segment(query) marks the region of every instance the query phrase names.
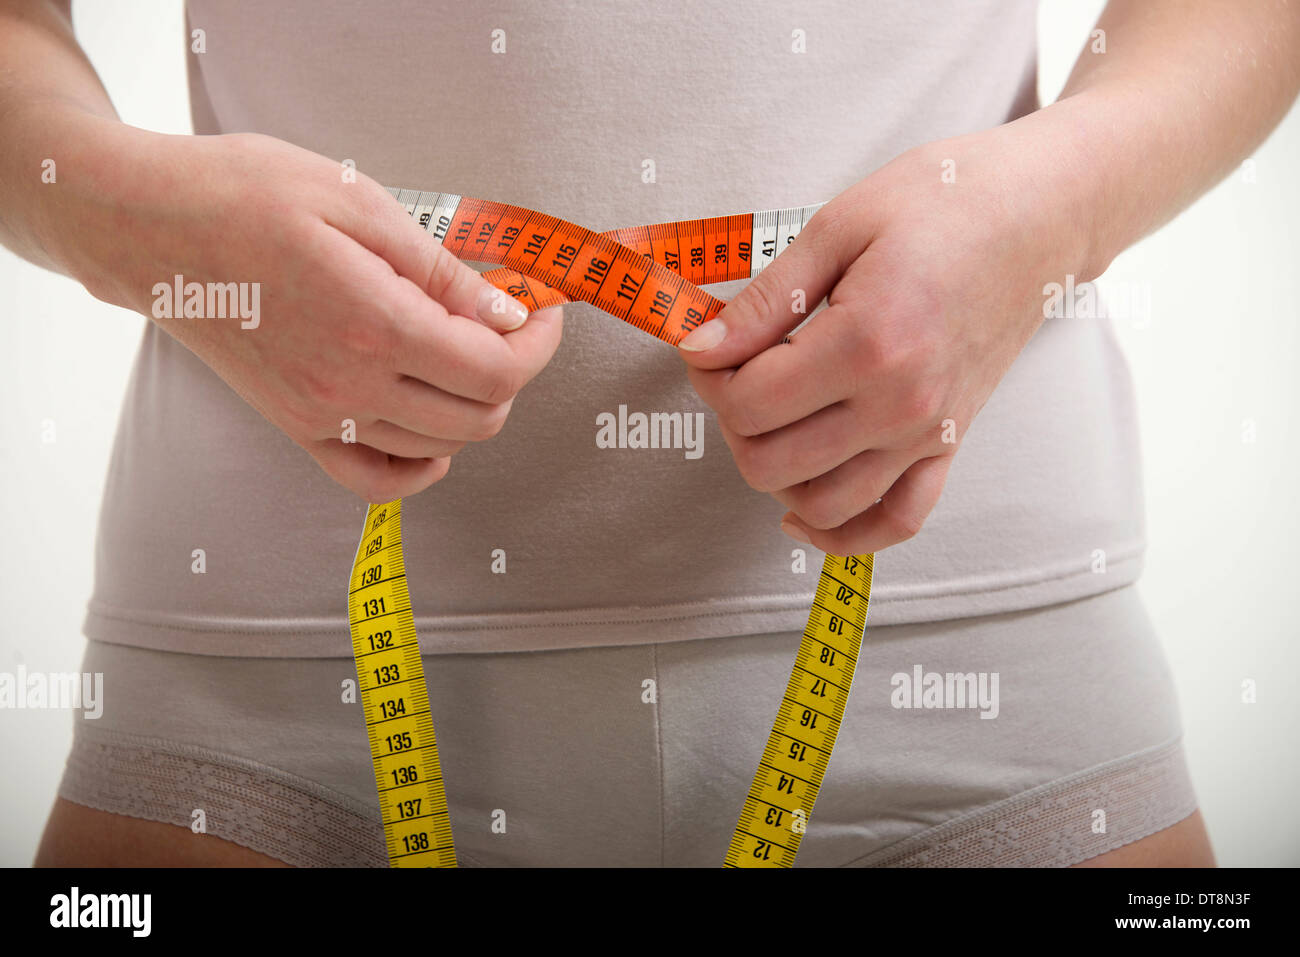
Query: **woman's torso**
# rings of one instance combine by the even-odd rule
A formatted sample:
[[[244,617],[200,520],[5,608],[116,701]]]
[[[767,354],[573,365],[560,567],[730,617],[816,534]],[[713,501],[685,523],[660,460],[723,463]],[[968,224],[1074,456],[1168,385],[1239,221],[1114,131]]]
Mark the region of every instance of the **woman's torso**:
[[[989,0],[787,3],[536,4],[229,2],[189,0],[189,28],[204,30],[206,52],[189,54],[196,133],[260,131],[355,165],[382,184],[459,193],[529,206],[598,229],[815,203],[833,197],[910,146],[1003,123],[1035,107],[1035,3]],[[405,503],[406,560],[417,625],[425,651],[488,651],[657,641],[800,629],[807,615],[821,554],[790,541],[777,527],[786,508],[741,480],[709,410],[690,388],[675,350],[593,308],[566,305],[563,341],[552,362],[517,398],[502,433],[455,456],[448,477]],[[96,584],[86,624],[89,637],[194,652],[243,655],[349,655],[345,587],[365,508],[179,344],[150,324],[129,385],[102,508]],[[919,536],[880,554],[870,618],[876,624],[938,619],[1047,604],[1116,587],[1137,577],[1143,541],[1137,446],[1127,369],[1104,319],[1051,320],[1030,342],[964,438],[940,502]],[[704,413],[703,450],[598,448],[597,416],[627,411]],[[202,548],[207,570],[194,573],[192,551]],[[709,289],[725,299],[744,282]]]

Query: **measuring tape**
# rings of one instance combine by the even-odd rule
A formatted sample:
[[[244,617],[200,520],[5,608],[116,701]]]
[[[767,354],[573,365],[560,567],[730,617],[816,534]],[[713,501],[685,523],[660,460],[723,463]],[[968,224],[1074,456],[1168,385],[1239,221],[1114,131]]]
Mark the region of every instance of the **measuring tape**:
[[[602,233],[523,207],[452,194],[389,189],[426,231],[461,260],[503,266],[483,273],[486,280],[533,311],[575,300],[589,303],[673,346],[726,305],[697,286],[757,276],[798,234],[821,205],[618,229]],[[349,584],[348,608],[351,636],[390,865],[396,867],[455,867],[453,837],[406,578],[401,535],[401,501],[369,505]],[[787,687],[725,858],[726,867],[792,867],[828,765],[852,684],[868,611],[874,556],[827,555]]]

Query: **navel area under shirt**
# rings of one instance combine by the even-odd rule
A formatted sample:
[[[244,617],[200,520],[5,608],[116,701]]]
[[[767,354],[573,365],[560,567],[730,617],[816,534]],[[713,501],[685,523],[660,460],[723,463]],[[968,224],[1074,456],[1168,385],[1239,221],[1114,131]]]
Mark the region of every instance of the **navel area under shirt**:
[[[206,52],[190,55],[192,108],[198,133],[261,131],[356,166],[381,184],[460,193],[537,208],[597,229],[816,203],[831,198],[911,146],[1000,124],[1035,108],[1035,3],[1003,0],[659,3],[189,2],[189,28],[205,30]],[[823,556],[780,532],[783,505],[746,485],[675,349],[585,304],[565,306],[563,341],[550,364],[519,394],[501,433],[454,456],[448,477],[404,502],[405,564],[424,652],[488,652],[668,641],[802,629]],[[91,639],[220,656],[348,656],[346,592],[365,507],[166,332],[149,323],[129,382],[105,490],[98,536],[95,585],[84,628]],[[1015,363],[964,437],[940,501],[918,536],[878,555],[870,625],[936,620],[1045,605],[1118,587],[1137,578],[1144,544],[1139,464],[1129,373],[1105,319],[1048,320]],[[598,448],[599,418],[633,412],[703,413],[702,448]],[[731,299],[744,281],[710,288]],[[264,311],[261,328],[285,319]]]

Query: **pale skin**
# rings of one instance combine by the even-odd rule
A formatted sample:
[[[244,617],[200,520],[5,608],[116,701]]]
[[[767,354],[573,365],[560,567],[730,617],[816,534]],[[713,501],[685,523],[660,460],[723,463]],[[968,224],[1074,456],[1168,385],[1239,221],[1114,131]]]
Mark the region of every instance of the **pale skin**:
[[[1045,283],[1093,280],[1125,248],[1163,223],[1239,164],[1284,115],[1300,86],[1300,4],[1283,2],[1112,0],[1097,25],[1106,33],[1106,53],[1083,51],[1059,101],[1013,123],[912,149],[828,202],[791,245],[717,316],[681,344],[691,383],[714,411],[743,478],[789,508],[781,523],[788,535],[836,555],[876,552],[916,535],[935,505],[965,432],[1043,318]],[[827,307],[783,345],[780,340],[806,317],[791,310],[800,289],[809,308],[827,297]]]
[[[425,234],[381,186],[362,173],[274,138],[248,134],[208,137],[166,136],[123,125],[74,39],[64,5],[4,0],[0,4],[0,117],[0,240],[20,255],[79,280],[97,298],[151,316],[155,283],[179,274],[194,282],[225,281],[236,276],[263,284],[262,311],[278,316],[249,335],[237,323],[160,321],[163,328],[195,353],[251,405],[307,451],[327,474],[368,501],[381,502],[417,493],[446,475],[452,457],[469,443],[489,439],[503,427],[515,394],[549,361],[560,341],[562,318],[559,308],[529,314]],[[30,178],[47,157],[56,160],[57,188]],[[356,423],[356,444],[344,444],[344,419]]]
[[[1045,282],[1094,279],[1119,252],[1172,217],[1243,160],[1279,121],[1300,88],[1300,6],[1283,1],[1111,0],[1098,25],[1108,36],[1104,55],[1084,50],[1059,102],[1011,124],[913,149],[830,201],[783,254],[680,351],[693,386],[714,410],[743,477],[787,506],[787,533],[836,555],[879,551],[917,534],[938,498],[961,437],[1041,321]],[[212,324],[163,325],[340,483],[373,502],[414,494],[444,477],[456,452],[499,431],[515,395],[550,359],[560,339],[560,312],[513,313],[475,273],[432,243],[378,185],[360,173],[348,183],[331,160],[262,136],[167,137],[122,125],[71,32],[66,3],[0,0],[0,241],[29,260],[75,278],[99,298],[149,315],[152,283],[177,273],[199,281],[249,277],[276,291],[263,305],[278,317],[252,337]],[[281,862],[210,835],[93,810],[57,799],[36,864],[282,866]],[[1198,811],[1181,822],[1079,866],[1207,866],[1214,858]],[[802,289],[809,308],[827,296],[829,305],[786,345],[780,339],[804,318],[791,310],[794,289]],[[38,172],[45,157],[58,157],[59,189],[42,184]],[[343,418],[357,421],[358,445],[338,441]],[[726,338],[702,350],[709,327]],[[950,419],[959,441],[942,441]],[[950,160],[956,182],[940,177]]]

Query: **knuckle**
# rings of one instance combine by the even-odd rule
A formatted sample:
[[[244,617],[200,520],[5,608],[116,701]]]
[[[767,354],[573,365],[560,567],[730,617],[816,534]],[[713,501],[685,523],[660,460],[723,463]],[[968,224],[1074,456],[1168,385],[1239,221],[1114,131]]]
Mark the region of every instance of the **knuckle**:
[[[801,234],[814,234],[834,230],[841,227],[845,219],[845,204],[832,199],[826,203],[818,210],[814,214],[805,225]]]
[[[491,406],[477,421],[474,438],[475,441],[484,441],[497,435],[506,424],[513,399],[509,399]]]
[[[873,374],[888,377],[897,381],[905,380],[916,364],[917,352],[905,321],[901,320],[897,313],[881,309],[880,323],[872,330],[869,323],[859,323],[860,337],[859,346],[870,359]]]
[[[369,318],[364,320],[353,319],[343,323],[341,334],[342,344],[347,353],[355,360],[367,364],[381,363],[387,366],[397,352],[396,322]]]
[[[891,533],[895,543],[905,541],[910,539],[920,532],[925,522],[926,515],[915,510],[907,509],[887,508],[885,516],[888,528]]]
[[[338,408],[341,404],[346,390],[341,382],[334,376],[311,366],[305,366],[302,375],[302,398],[318,413]]]
[[[733,432],[742,437],[754,437],[763,433],[759,425],[752,404],[743,400],[724,400],[723,409],[718,413],[720,421]]]
[[[469,269],[439,243],[428,242],[421,245],[421,270],[427,272],[427,278],[424,287],[428,294],[434,298],[445,297],[450,290],[461,268]]]
[[[434,467],[431,474],[423,475],[417,479],[413,478],[407,481],[406,487],[399,493],[403,496],[413,495],[444,479],[450,471],[452,459],[450,455],[433,456]]]
[[[732,457],[741,476],[751,488],[762,491],[755,482],[755,473],[753,462],[752,443],[742,436],[737,436],[729,441]]]
[[[522,389],[524,382],[524,376],[521,370],[513,367],[505,367],[497,370],[489,376],[485,384],[485,394],[482,400],[489,404],[496,405],[510,401]]]
[[[768,457],[760,444],[741,437],[732,447],[733,456],[742,477],[755,491],[766,492],[778,491],[778,485],[772,481],[772,468]]]
[[[819,209],[807,223],[799,235],[807,243],[816,244],[815,248],[830,255],[837,249],[845,245],[848,235],[857,225],[852,204],[840,200],[832,200]]]
[[[782,318],[794,318],[792,307],[793,301],[790,296],[790,290],[779,288],[774,280],[763,281],[761,276],[746,287],[746,292],[752,291],[749,297],[737,297],[737,302],[744,298],[744,308],[740,318],[747,322],[758,322],[765,317]]]
[[[923,382],[915,382],[911,388],[905,390],[901,399],[903,415],[909,423],[926,424],[937,421],[941,414],[944,403],[942,392],[933,385]]]
[[[355,480],[351,489],[371,503],[378,503],[390,501],[399,496],[395,492],[392,481],[383,476],[368,474]]]
[[[512,395],[511,384],[506,378],[498,375],[492,375],[485,379],[482,387],[481,394],[478,398],[483,402],[494,405],[507,400]]]
[[[451,461],[450,457],[442,457],[437,460],[437,467],[434,475],[429,484],[433,484],[443,479],[450,472]]]
[[[884,363],[885,354],[882,339],[881,330],[888,328],[887,321],[868,314],[866,304],[853,300],[839,300],[834,308],[842,314],[842,320],[836,326],[837,337],[836,344],[847,355],[853,356],[859,366],[868,365],[875,374]]]
[[[804,501],[797,513],[810,527],[822,530],[829,530],[839,527],[845,519],[842,515],[842,510],[829,496],[811,495]]]

